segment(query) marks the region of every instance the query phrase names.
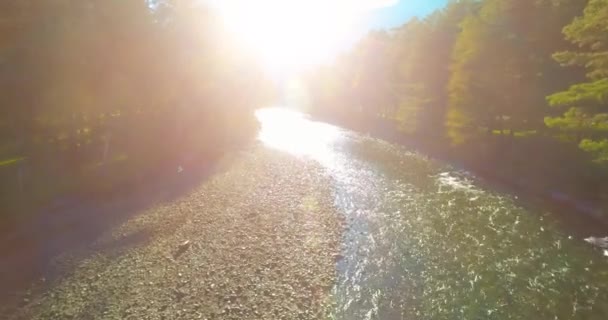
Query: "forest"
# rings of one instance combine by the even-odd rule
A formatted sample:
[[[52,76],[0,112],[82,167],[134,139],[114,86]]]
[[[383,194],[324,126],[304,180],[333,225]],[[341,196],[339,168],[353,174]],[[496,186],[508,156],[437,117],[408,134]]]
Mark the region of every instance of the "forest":
[[[65,195],[76,195],[80,198],[101,198],[118,194],[149,177],[157,177],[178,167],[200,163],[255,135],[258,125],[252,110],[268,97],[265,76],[246,54],[238,50],[239,43],[227,36],[217,14],[197,1],[95,0],[12,0],[0,2],[0,84],[0,202],[7,215],[48,204]]]
[[[230,37],[218,14],[200,1],[156,0],[55,0],[49,1],[13,0],[0,3],[0,84],[0,200],[7,215],[50,203],[70,193],[85,198],[104,198],[185,165],[202,164],[254,136],[259,127],[253,113],[256,108],[273,103],[277,97],[275,84],[235,38]],[[414,18],[395,29],[372,31],[332,63],[310,69],[303,77],[308,99],[307,112],[341,125],[397,141],[532,194],[567,195],[590,204],[608,207],[608,0],[455,0],[424,18]]]
[[[449,2],[447,6],[422,19],[414,18],[396,29],[373,31],[331,65],[320,67],[306,75],[305,81],[311,97],[308,110],[318,116],[356,129],[396,140],[454,164],[459,165],[524,192],[563,199],[566,194],[578,199],[579,206],[608,205],[608,23],[608,0],[461,0]]]

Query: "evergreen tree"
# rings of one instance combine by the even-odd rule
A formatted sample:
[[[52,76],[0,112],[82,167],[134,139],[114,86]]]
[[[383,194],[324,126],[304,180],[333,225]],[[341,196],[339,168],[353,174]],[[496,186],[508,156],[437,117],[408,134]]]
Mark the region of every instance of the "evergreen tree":
[[[577,18],[563,30],[567,40],[578,46],[579,50],[564,51],[554,54],[554,59],[564,66],[584,66],[588,71],[587,76],[590,81],[573,85],[567,90],[550,95],[547,99],[550,105],[557,107],[565,107],[569,109],[560,117],[547,117],[545,121],[547,126],[559,129],[568,134],[571,139],[575,139],[583,150],[592,153],[598,162],[608,162],[608,0],[590,0],[584,11],[584,15]]]

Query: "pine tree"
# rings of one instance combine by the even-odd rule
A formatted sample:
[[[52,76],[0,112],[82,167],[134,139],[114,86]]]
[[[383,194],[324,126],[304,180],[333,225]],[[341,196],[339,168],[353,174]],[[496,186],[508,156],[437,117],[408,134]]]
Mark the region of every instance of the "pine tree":
[[[545,121],[548,127],[560,129],[578,142],[582,149],[592,153],[597,162],[608,162],[608,0],[590,0],[585,9],[583,16],[577,18],[563,30],[567,40],[578,46],[579,50],[558,52],[553,56],[562,66],[584,66],[587,70],[588,81],[573,85],[567,91],[558,92],[547,97],[550,106],[569,108],[561,117],[547,117]]]

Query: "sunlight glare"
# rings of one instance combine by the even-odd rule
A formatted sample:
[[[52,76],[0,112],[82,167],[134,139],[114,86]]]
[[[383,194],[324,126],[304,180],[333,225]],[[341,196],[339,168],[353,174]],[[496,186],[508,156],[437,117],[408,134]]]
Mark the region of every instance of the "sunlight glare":
[[[216,0],[210,2],[219,9],[230,31],[245,43],[248,50],[252,51],[270,71],[296,71],[309,66],[328,61],[338,52],[346,46],[351,39],[354,25],[357,18],[362,12],[375,8],[394,4],[396,0],[261,0],[257,1],[245,0]]]
[[[308,120],[303,114],[283,108],[267,108],[256,111],[256,116],[263,126],[258,137],[266,146],[300,156],[308,156],[324,165],[330,165],[334,160],[335,152],[332,148],[342,135],[341,131],[336,127],[326,124]]]

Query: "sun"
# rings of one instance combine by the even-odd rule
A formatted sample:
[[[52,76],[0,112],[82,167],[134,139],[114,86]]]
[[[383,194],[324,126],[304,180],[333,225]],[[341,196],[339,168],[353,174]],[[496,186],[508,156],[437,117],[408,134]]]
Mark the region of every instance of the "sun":
[[[351,41],[353,27],[362,7],[362,1],[329,0],[218,0],[211,2],[219,11],[229,29],[263,64],[269,71],[295,71],[327,61],[333,57]]]

